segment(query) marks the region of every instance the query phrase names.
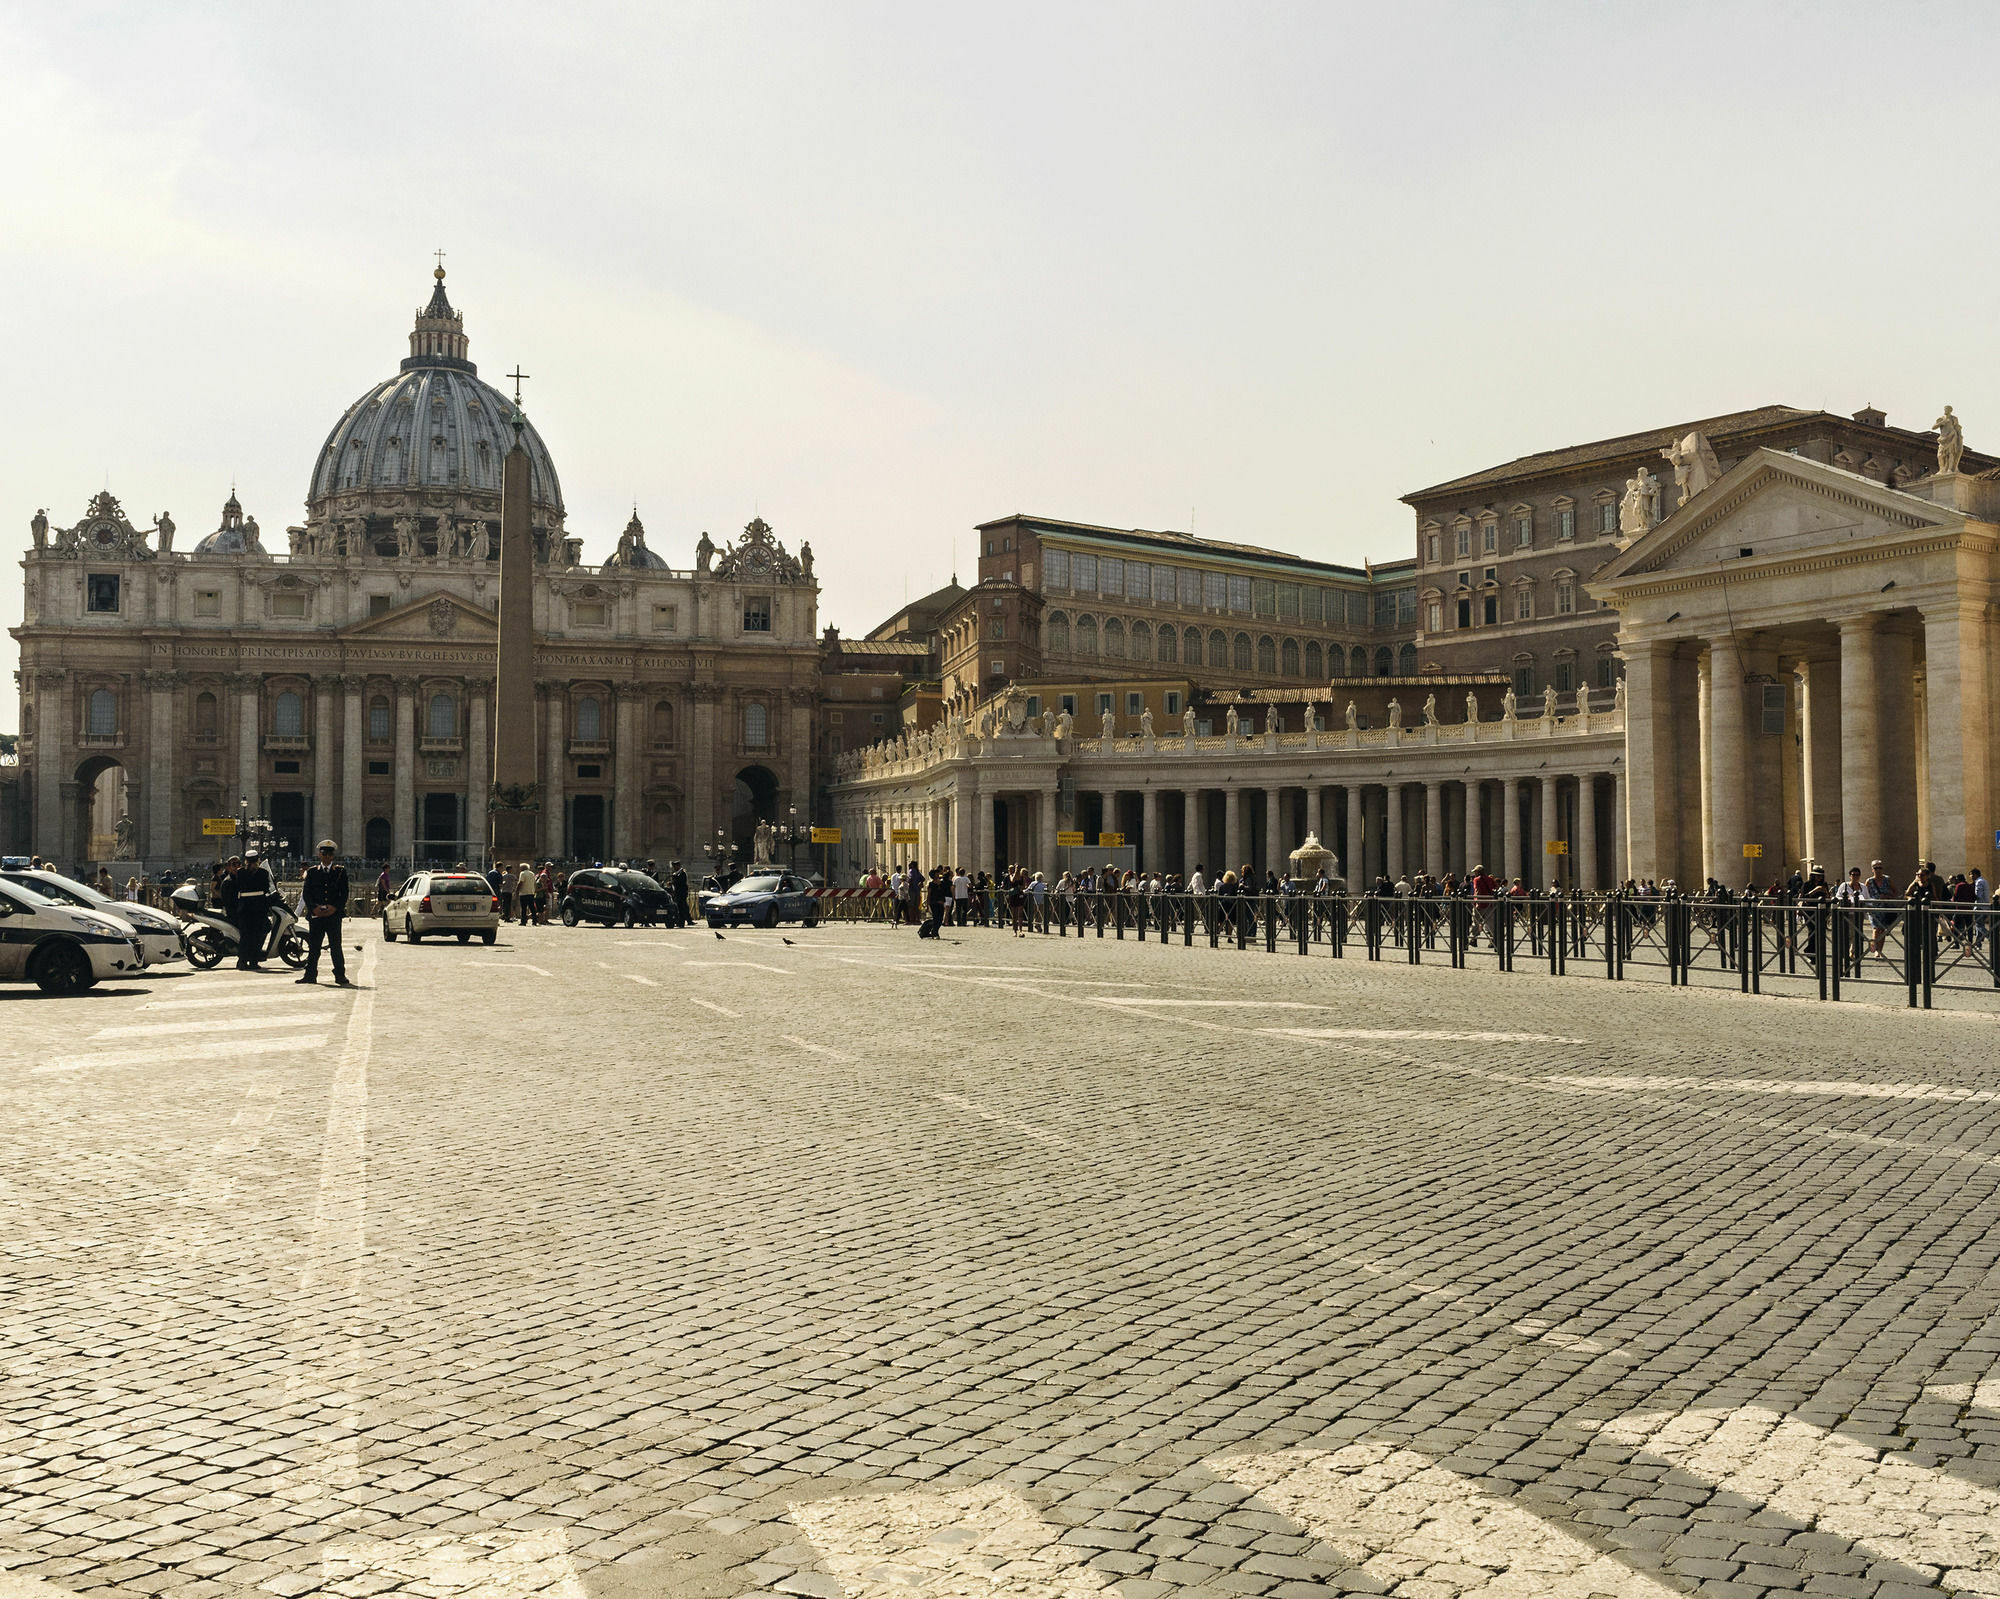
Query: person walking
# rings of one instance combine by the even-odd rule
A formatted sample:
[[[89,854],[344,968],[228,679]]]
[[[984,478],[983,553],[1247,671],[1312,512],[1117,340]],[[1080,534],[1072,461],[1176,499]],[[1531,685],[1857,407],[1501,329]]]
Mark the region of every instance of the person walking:
[[[529,925],[534,919],[537,882],[532,863],[523,862],[516,876],[514,886],[519,925]]]
[[[963,866],[959,866],[951,873],[950,888],[954,925],[959,928],[965,927],[967,922],[971,882]]]
[[[239,946],[237,968],[247,970],[261,970],[265,939],[269,928],[269,911],[274,890],[269,870],[263,865],[259,850],[253,847],[245,853],[242,869],[235,874],[233,882]]]
[[[321,945],[329,948],[334,986],[352,987],[346,978],[342,938],[343,920],[349,899],[349,885],[346,870],[336,859],[337,845],[332,839],[322,839],[317,847],[318,861],[304,875],[301,897],[306,909],[307,960],[299,984],[316,984]]]

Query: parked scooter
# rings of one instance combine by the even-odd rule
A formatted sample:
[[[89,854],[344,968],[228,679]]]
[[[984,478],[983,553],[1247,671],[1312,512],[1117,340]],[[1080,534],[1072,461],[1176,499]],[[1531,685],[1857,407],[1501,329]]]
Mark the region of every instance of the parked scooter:
[[[169,900],[182,922],[188,958],[193,967],[205,970],[216,966],[224,957],[235,957],[239,942],[236,926],[216,911],[203,906],[199,889],[190,883],[174,891]],[[266,956],[275,954],[286,966],[296,969],[304,967],[307,947],[304,933],[291,909],[275,900],[271,902],[265,949]]]

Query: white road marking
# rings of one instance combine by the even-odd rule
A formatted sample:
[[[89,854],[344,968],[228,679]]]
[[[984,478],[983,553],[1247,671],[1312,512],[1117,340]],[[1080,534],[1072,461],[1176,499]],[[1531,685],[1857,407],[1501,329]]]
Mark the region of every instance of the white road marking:
[[[94,1039],[110,1039],[176,1035],[194,1033],[210,1034],[248,1031],[323,1022],[330,1013],[322,1011],[304,1017],[289,1013],[217,1020],[210,1019],[130,1025],[105,1028],[92,1035]]]
[[[700,961],[691,960],[683,962],[684,966],[714,968],[737,968],[752,969],[788,976],[797,975],[790,970],[756,962],[725,960],[708,960]]]
[[[550,971],[530,963],[511,961],[482,961],[469,969],[482,969],[496,967],[505,967],[528,970],[544,977],[549,977],[553,975]]]
[[[838,1050],[802,1039],[791,1035],[779,1035],[780,1039],[803,1050],[844,1062],[853,1062],[855,1058]]]
[[[740,1019],[741,1013],[704,999],[689,996],[689,1002],[693,1004],[733,1019]]]
[[[1588,1043],[1586,1039],[1534,1033],[1431,1029],[1305,1028],[1259,1028],[1260,1032],[1280,1036],[1308,1038],[1379,1040],[1407,1040],[1530,1043],[1548,1042],[1578,1044]]]
[[[848,1599],[908,1599],[919,1592],[943,1599],[1084,1599],[1107,1592],[1109,1583],[1088,1564],[1090,1550],[1059,1542],[1060,1530],[1050,1525],[1013,1489],[996,1485],[950,1491],[918,1490],[878,1497],[829,1499],[791,1506],[788,1512],[838,1579]]]
[[[346,1591],[334,1585],[362,1576],[395,1577],[397,1590],[442,1599],[527,1599],[531,1594],[547,1599],[588,1599],[561,1527],[522,1532],[499,1530],[458,1538],[442,1535],[424,1535],[391,1541],[358,1537],[337,1538],[321,1547],[321,1577],[336,1592]]]
[[[1926,1384],[1923,1391],[1927,1397],[1986,1410],[2000,1411],[2000,1374],[1975,1383]]]
[[[41,1578],[0,1569],[0,1599],[75,1599],[75,1592]]]
[[[941,1092],[933,1092],[931,1098],[969,1112],[981,1118],[1005,1126],[1027,1138],[1073,1151],[1076,1147],[1072,1142],[1057,1135],[1038,1129],[1007,1115],[989,1109],[963,1097]]]
[[[170,1051],[159,1047],[63,1057],[53,1057],[31,1068],[34,1075],[96,1068],[138,1065],[172,1066],[188,1061],[308,1050],[326,1044],[326,1034],[303,1034],[269,1038],[240,1038],[204,1045],[173,1046]]]
[[[1798,1081],[1759,1079],[1705,1079],[1662,1076],[1555,1076],[1543,1080],[1577,1087],[1676,1092],[1691,1090],[1715,1092],[1861,1098],[1960,1103],[1990,1103],[2000,1101],[2000,1091],[1949,1087],[1922,1083],[1873,1083],[1854,1081]]]
[[[1605,1353],[1612,1347],[1593,1339],[1555,1330],[1552,1323],[1538,1318],[1526,1318],[1510,1325],[1512,1331],[1563,1350],[1580,1353]]]
[[[1603,1434],[1783,1515],[1801,1518],[1818,1531],[1848,1538],[1878,1560],[1941,1568],[1945,1590],[2000,1594],[2000,1493],[1944,1471],[1923,1466],[1766,1408],[1634,1413],[1605,1424]]]
[[[1534,1595],[1538,1599],[1666,1599],[1677,1591],[1593,1548],[1589,1544],[1416,1452],[1383,1444],[1357,1443],[1332,1451],[1293,1449],[1274,1454],[1218,1457],[1202,1462],[1208,1470],[1256,1493],[1266,1504],[1293,1519],[1378,1581],[1401,1591],[1475,1596]]]
[[[366,1188],[366,1125],[368,1084],[367,1073],[372,1047],[373,974],[379,945],[367,944],[356,981],[360,984],[349,1018],[340,1060],[331,1083],[321,1176],[310,1253],[299,1283],[302,1293],[327,1282],[353,1288],[364,1248]]]
[[[330,996],[324,989],[304,994],[285,989],[267,989],[262,995],[236,994],[195,999],[150,1000],[140,1007],[143,1011],[182,1011],[254,1004],[308,1004],[325,1001]]]
[[[654,979],[636,974],[620,973],[618,975],[629,981],[645,986],[659,986],[658,982]]]

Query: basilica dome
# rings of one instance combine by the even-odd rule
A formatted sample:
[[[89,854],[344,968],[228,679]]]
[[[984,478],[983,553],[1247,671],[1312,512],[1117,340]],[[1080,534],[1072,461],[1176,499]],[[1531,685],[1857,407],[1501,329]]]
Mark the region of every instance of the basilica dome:
[[[497,536],[503,460],[514,442],[517,406],[505,393],[480,380],[470,359],[461,314],[450,305],[440,267],[431,299],[417,314],[407,357],[396,375],[372,387],[347,409],[326,438],[314,467],[308,494],[308,525],[341,541],[359,537],[373,543],[393,542],[396,519],[414,518],[424,547],[461,545],[467,523],[486,522]],[[564,512],[558,478],[547,448],[533,425],[524,422],[519,434],[531,460],[531,519],[543,558],[561,534]]]

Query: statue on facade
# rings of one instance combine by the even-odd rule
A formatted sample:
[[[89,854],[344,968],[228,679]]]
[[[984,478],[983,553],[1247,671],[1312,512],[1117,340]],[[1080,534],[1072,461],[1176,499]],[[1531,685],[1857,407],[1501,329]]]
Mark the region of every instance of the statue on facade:
[[[1344,715],[1345,726],[1349,732],[1358,731],[1359,725],[1356,703],[1351,699],[1346,703]]]
[[[46,508],[38,508],[31,519],[32,548],[42,550],[46,548],[49,524]]]
[[[1622,539],[1629,543],[1649,530],[1656,519],[1659,485],[1658,480],[1642,464],[1634,477],[1627,481],[1619,512],[1619,528]]]
[[[476,523],[469,542],[469,552],[471,559],[477,562],[484,562],[490,560],[491,544],[491,536],[489,527],[483,520]]]
[[[813,553],[809,541],[802,541],[798,555],[798,560],[801,572],[804,577],[809,578],[813,575]]]
[[[1468,690],[1466,697],[1466,722],[1471,723],[1477,723],[1480,718],[1480,709],[1476,691]]]
[[[296,558],[309,552],[309,535],[304,527],[292,526],[287,528],[288,553]]]
[[[1140,720],[1140,733],[1143,738],[1150,739],[1154,736],[1152,713],[1149,707],[1142,709]]]
[[[1101,738],[1110,739],[1115,736],[1116,722],[1115,714],[1108,709],[1102,713],[1101,722]]]
[[[1303,716],[1303,730],[1309,735],[1318,731],[1318,724],[1315,707],[1309,703],[1304,707]]]
[[[717,547],[704,529],[697,546],[696,572],[705,574],[710,572]]]
[[[131,817],[121,815],[114,825],[113,831],[115,856],[119,861],[128,861],[134,859],[133,853],[136,837],[136,829]]]
[[[399,517],[394,519],[393,526],[399,558],[408,559],[417,554],[418,542],[418,521],[412,517]]]
[[[157,552],[163,554],[170,552],[176,528],[169,512],[162,512],[157,514],[155,521],[155,531],[157,535]]]
[[[992,737],[994,728],[992,708],[990,704],[982,704],[977,713],[974,729],[976,737],[983,742]]]
[[[1613,700],[1613,709],[1620,712],[1625,708],[1626,698],[1626,680],[1622,677],[1618,677],[1614,683]]]
[[[1514,689],[1510,686],[1502,695],[1502,720],[1507,723],[1516,720],[1518,701]]]
[[[757,860],[767,862],[773,860],[776,852],[777,835],[775,827],[768,820],[760,820],[753,835]]]
[[[1939,474],[1955,474],[1959,472],[1964,448],[1962,423],[1954,414],[1952,406],[1948,404],[1943,407],[1943,415],[1932,424],[1938,433],[1937,456]]]
[[[1065,709],[1058,716],[1056,726],[1056,737],[1060,740],[1065,740],[1072,737],[1074,724],[1072,713]]]
[[[1435,691],[1427,695],[1423,709],[1425,725],[1436,725],[1439,720]]]
[[[1225,730],[1228,737],[1235,738],[1238,733],[1240,718],[1236,707],[1233,704],[1227,707],[1225,718]]]
[[[1195,737],[1196,720],[1195,712],[1191,704],[1184,708],[1181,719],[1183,736],[1189,738]]]
[[[1705,435],[1695,429],[1660,452],[1673,466],[1679,507],[1685,507],[1694,497],[1703,492],[1722,474],[1719,460]]]
[[[1544,715],[1552,721],[1556,715],[1557,694],[1552,684],[1545,686],[1543,699],[1544,703]]]
[[[259,527],[254,516],[246,516],[242,525],[242,534],[244,550],[247,554],[260,555],[266,553],[261,544]]]
[[[1393,729],[1400,729],[1402,725],[1402,710],[1399,698],[1391,697],[1388,706],[1388,726]]]

